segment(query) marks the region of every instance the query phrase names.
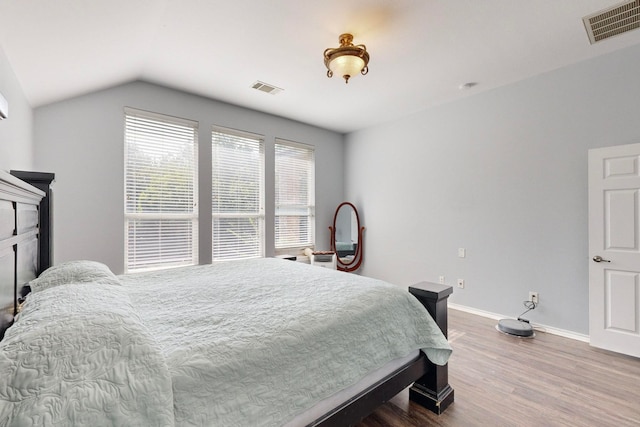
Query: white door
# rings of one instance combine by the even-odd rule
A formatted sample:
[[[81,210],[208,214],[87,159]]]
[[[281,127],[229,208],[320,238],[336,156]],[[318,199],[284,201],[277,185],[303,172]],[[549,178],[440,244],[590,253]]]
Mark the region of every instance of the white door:
[[[638,357],[640,357],[640,143],[622,146],[589,150],[589,258],[590,342],[593,346]]]

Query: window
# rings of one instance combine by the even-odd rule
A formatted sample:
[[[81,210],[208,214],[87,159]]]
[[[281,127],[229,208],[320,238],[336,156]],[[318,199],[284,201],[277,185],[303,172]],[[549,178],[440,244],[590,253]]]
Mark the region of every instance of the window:
[[[315,180],[314,151],[312,147],[296,143],[276,139],[275,150],[275,241],[276,253],[280,249],[288,249],[310,247],[314,245],[315,215]]]
[[[262,137],[234,130],[214,127],[212,132],[212,261],[264,257],[264,145]]]
[[[198,198],[197,175],[197,122],[126,108],[125,113],[125,268],[127,272],[197,264],[198,228],[197,202]]]

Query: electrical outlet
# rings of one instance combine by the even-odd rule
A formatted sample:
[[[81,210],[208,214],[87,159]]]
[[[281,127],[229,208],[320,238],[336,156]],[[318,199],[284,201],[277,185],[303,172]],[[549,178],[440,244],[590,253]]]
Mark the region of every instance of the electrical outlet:
[[[465,286],[464,279],[459,279],[458,278],[457,283],[458,288],[464,288]]]
[[[466,256],[466,249],[464,248],[458,248],[458,257],[463,258],[467,257]]]
[[[441,284],[445,284],[445,277],[444,275],[440,275],[439,278],[439,283]]]
[[[540,303],[539,302],[539,296],[538,292],[530,291],[529,294],[529,298],[528,300],[536,304]]]

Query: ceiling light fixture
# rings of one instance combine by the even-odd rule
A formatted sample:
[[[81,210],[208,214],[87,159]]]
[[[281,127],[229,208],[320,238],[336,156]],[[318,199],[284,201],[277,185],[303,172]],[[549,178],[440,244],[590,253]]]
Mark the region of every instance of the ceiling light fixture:
[[[330,78],[335,74],[342,76],[345,80],[345,83],[348,83],[349,79],[358,73],[366,75],[368,72],[369,55],[364,44],[353,45],[353,35],[346,33],[339,36],[340,47],[334,48],[329,48],[324,51],[324,63],[327,68],[327,76]]]

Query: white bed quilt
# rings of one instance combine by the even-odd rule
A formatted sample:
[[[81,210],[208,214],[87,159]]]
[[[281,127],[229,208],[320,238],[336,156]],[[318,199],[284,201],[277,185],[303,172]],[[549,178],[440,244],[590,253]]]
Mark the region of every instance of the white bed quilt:
[[[451,352],[451,348],[435,323],[416,299],[405,290],[380,281],[294,262],[268,258],[178,269],[158,272],[119,276],[138,313],[157,341],[166,360],[173,382],[175,423],[179,426],[280,426],[319,401],[348,386],[392,360],[421,348],[434,363],[445,364]]]
[[[93,283],[63,285],[30,294],[23,311],[0,343],[0,426],[174,426],[171,379],[163,357],[156,343],[137,316],[123,287]]]

